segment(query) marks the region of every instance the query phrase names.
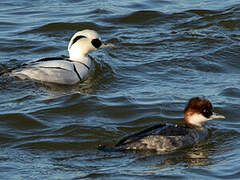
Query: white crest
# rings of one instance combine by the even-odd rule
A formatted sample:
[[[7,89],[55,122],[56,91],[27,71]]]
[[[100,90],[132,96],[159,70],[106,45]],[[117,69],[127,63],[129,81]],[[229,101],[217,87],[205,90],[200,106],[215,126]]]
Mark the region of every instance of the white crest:
[[[92,41],[94,39],[101,39],[97,32],[92,30],[87,30],[80,31],[74,34],[69,43],[68,48],[70,59],[75,61],[79,61],[83,62],[87,60],[87,54],[92,51],[96,50],[98,49],[93,46]],[[79,37],[83,37],[81,38],[79,38],[75,43],[74,41]]]
[[[68,51],[70,51],[72,44],[73,46],[73,41],[76,37],[81,36],[85,36],[89,41],[91,44],[91,40],[96,39],[102,40],[101,39],[97,32],[93,30],[85,29],[87,30],[83,30],[78,32],[74,34],[69,43],[68,47]]]

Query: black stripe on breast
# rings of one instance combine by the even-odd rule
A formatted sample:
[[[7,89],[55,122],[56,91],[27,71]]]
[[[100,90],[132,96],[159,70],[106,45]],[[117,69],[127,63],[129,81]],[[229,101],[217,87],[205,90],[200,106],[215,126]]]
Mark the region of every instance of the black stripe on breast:
[[[74,61],[69,59],[68,61],[81,64],[85,66],[89,71],[90,69],[90,67],[84,63],[79,61]]]
[[[80,81],[82,80],[82,79],[76,68],[77,67],[73,64],[74,71],[77,75]]]
[[[81,62],[77,62],[83,65],[89,70],[90,70],[90,67],[87,65]]]

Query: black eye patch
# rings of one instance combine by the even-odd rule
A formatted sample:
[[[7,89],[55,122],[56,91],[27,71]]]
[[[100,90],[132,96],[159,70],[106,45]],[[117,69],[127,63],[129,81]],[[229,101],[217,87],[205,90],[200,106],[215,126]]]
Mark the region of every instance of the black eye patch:
[[[99,48],[102,44],[102,42],[98,39],[94,39],[91,41],[92,45],[96,48]]]
[[[73,40],[71,46],[80,39],[82,38],[86,38],[86,36],[80,35],[78,36],[76,36]]]
[[[207,118],[209,118],[212,114],[213,116],[212,110],[208,109],[203,109],[202,114]]]

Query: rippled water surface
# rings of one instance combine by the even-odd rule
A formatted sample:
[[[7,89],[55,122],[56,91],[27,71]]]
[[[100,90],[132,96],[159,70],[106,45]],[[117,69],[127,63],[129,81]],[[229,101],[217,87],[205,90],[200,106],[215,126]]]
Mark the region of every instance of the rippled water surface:
[[[53,56],[68,55],[67,49],[68,41],[75,32],[86,28],[98,31],[104,41],[115,44],[117,48],[97,51],[90,54],[96,65],[96,71],[86,82],[70,87],[66,86],[46,85],[28,81],[21,81],[4,75],[0,77],[0,178],[7,179],[143,179],[240,179],[240,155],[239,151],[240,141],[240,54],[240,3],[236,0],[218,0],[194,2],[189,0],[140,1],[87,0],[83,1],[69,0],[55,0],[51,1],[43,0],[34,1],[20,0],[0,0],[0,68],[1,72],[25,62],[43,57]],[[166,155],[126,152],[103,152],[96,149],[101,144],[113,146],[122,136],[159,122],[168,122],[181,124],[183,117],[183,109],[187,100],[194,96],[202,96],[209,99],[215,107],[215,111],[226,116],[226,120],[215,120],[208,123],[210,133],[207,139],[189,148]]]

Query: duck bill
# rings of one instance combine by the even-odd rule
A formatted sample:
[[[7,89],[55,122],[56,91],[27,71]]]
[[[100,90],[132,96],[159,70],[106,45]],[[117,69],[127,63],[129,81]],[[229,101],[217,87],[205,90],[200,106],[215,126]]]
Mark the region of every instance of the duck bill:
[[[108,44],[103,43],[99,48],[101,49],[106,48],[115,48],[115,45],[111,43],[106,43]]]
[[[213,116],[212,114],[209,119],[225,119],[225,116],[214,113],[213,112]]]

